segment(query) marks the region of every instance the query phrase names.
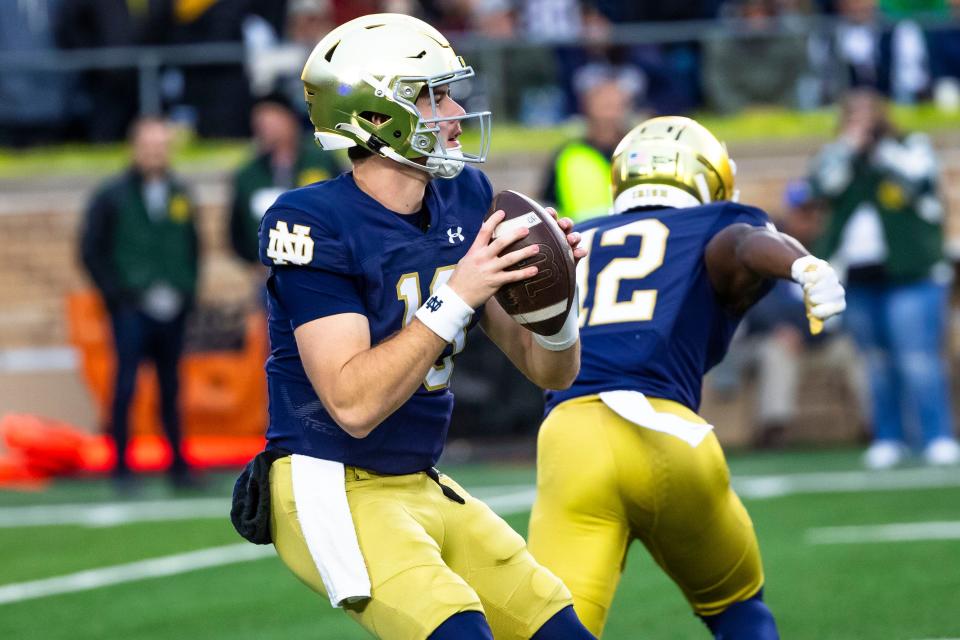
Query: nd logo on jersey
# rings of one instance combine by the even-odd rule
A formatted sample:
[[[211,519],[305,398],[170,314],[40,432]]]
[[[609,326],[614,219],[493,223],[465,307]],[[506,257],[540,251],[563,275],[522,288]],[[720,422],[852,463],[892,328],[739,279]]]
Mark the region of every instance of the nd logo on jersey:
[[[275,228],[269,231],[269,243],[266,254],[278,265],[290,264],[305,265],[311,262],[313,257],[314,241],[309,237],[310,227],[302,225],[295,224],[291,233],[286,222],[277,220]]]

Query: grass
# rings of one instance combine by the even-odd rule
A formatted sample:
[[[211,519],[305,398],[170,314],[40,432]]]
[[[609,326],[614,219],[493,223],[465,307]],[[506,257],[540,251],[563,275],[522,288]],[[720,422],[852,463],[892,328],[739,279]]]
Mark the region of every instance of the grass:
[[[770,499],[745,501],[759,532],[767,576],[766,598],[777,616],[783,638],[799,639],[907,639],[960,637],[960,540],[821,545],[809,545],[805,533],[815,527],[951,520],[960,520],[960,485],[931,488],[857,493],[796,494]],[[304,587],[273,557],[255,561],[0,606],[0,637],[49,640],[198,638],[213,639],[310,637],[328,640],[353,640],[367,637],[361,629]],[[239,542],[226,517],[217,519],[143,523],[97,528],[66,526],[0,528],[0,590],[6,584]],[[701,623],[692,616],[676,588],[652,562],[643,547],[633,545],[604,638],[610,640],[707,638]],[[853,470],[859,468],[856,451],[828,451],[731,456],[734,475]],[[95,501],[114,500],[103,481],[60,482],[43,494],[0,494],[0,507],[75,502],[86,496]],[[446,469],[471,488],[532,483],[534,471],[528,465],[486,466]],[[159,480],[148,483],[144,497],[154,499],[169,495]],[[210,493],[225,497],[231,478],[218,476]],[[518,531],[525,532],[527,513],[506,518]]]
[[[735,116],[695,115],[698,119],[721,139],[731,144],[762,141],[825,140],[833,135],[836,119],[836,110],[798,112],[775,108],[755,108]],[[0,150],[0,179],[16,179],[39,175],[105,175],[121,169],[129,160],[123,144],[99,145],[85,145],[73,144],[21,150]],[[249,151],[249,144],[244,141],[196,140],[184,132],[180,134],[174,163],[181,171],[200,170],[231,170],[239,166]],[[539,129],[530,129],[512,123],[498,121],[493,128],[491,154],[548,153],[579,133],[576,124]],[[904,130],[934,132],[960,130],[960,114],[943,113],[931,105],[897,106],[893,109],[894,119]],[[476,132],[467,131],[464,135],[465,149],[476,149]]]

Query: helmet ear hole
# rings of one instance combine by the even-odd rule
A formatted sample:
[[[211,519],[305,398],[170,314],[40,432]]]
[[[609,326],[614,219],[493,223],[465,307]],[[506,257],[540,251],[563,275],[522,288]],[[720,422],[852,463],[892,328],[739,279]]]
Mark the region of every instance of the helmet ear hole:
[[[362,111],[358,116],[375,126],[380,127],[390,122],[392,117],[382,113],[371,111]]]

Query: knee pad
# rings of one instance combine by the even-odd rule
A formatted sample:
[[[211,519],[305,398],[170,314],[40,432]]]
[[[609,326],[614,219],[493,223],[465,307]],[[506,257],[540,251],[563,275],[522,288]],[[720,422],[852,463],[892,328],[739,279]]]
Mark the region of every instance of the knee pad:
[[[762,588],[758,593],[748,600],[737,602],[728,607],[721,613],[711,616],[701,616],[703,621],[713,634],[716,640],[779,640],[779,636],[774,618],[772,613],[763,601]]]
[[[430,634],[427,640],[493,640],[493,634],[483,614],[476,611],[463,611],[448,618]]]

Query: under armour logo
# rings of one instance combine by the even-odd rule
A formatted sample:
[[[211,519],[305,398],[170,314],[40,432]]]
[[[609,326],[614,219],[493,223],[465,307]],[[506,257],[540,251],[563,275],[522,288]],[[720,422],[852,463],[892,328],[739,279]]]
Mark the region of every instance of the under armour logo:
[[[444,301],[435,296],[430,297],[424,305],[432,312],[439,311]]]
[[[458,226],[455,232],[452,227],[447,230],[448,240],[449,244],[456,244],[456,242],[463,242],[465,239],[462,233],[462,227]]]
[[[277,220],[275,229],[269,229],[269,244],[265,255],[270,258],[278,265],[290,263],[301,265],[309,264],[312,260],[314,247],[314,240],[309,236],[310,227],[294,223],[292,234],[286,222]]]

